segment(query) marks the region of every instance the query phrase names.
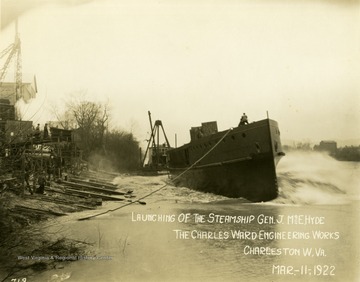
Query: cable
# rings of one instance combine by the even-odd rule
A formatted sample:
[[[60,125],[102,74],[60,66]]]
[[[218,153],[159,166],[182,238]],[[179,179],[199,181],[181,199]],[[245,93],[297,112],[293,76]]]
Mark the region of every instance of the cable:
[[[142,197],[141,197],[137,200],[128,203],[113,209],[110,209],[106,211],[96,214],[78,219],[78,221],[86,220],[89,219],[118,210],[125,207],[135,203],[145,204],[140,200],[142,200],[148,197],[153,194],[154,194],[168,186],[167,182],[166,184],[159,188]],[[194,167],[202,160],[212,151],[218,146],[221,142],[233,129],[234,128],[230,128],[214,146],[200,158],[189,167],[181,173],[174,178],[173,181],[186,173]]]

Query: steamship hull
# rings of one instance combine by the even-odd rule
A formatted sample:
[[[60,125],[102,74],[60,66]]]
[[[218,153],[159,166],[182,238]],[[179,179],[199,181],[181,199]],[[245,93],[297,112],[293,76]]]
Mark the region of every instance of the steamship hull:
[[[168,151],[168,167],[175,186],[183,186],[204,192],[212,193],[233,198],[237,198],[242,197],[254,202],[267,201],[274,199],[278,196],[278,186],[276,172],[276,166],[280,159],[284,154],[281,147],[280,134],[277,122],[273,120],[267,119],[246,125],[242,125],[232,129],[220,132],[216,132],[197,138],[192,138],[191,142],[175,149]]]

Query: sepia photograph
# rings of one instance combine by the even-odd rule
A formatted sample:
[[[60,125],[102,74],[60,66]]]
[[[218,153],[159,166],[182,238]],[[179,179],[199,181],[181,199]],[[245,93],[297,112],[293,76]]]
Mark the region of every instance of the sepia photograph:
[[[183,282],[217,281],[282,282],[358,282],[360,276],[360,0],[0,0],[0,282],[126,282],[130,281]]]

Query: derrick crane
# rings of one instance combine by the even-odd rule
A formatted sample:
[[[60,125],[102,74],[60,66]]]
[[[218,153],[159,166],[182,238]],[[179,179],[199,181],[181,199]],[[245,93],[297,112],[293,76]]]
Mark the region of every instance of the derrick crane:
[[[151,170],[157,170],[166,168],[167,163],[166,158],[166,154],[167,150],[171,149],[171,147],[168,140],[163,126],[161,120],[156,120],[154,125],[152,124],[151,115],[150,111],[148,111],[150,125],[151,131],[151,136],[148,142],[147,148],[144,156],[142,162],[142,167],[145,168],[145,167]],[[160,145],[160,128],[162,132],[165,139],[165,143]],[[145,164],[147,157],[149,163]]]
[[[16,19],[15,26],[15,36],[14,43],[11,44],[0,53],[0,59],[1,59],[7,55],[4,65],[1,69],[0,72],[0,88],[4,81],[9,66],[13,59],[14,61],[15,59],[15,95],[16,101],[20,99],[22,94],[22,71],[21,48],[21,43],[20,38],[18,32],[18,24]]]

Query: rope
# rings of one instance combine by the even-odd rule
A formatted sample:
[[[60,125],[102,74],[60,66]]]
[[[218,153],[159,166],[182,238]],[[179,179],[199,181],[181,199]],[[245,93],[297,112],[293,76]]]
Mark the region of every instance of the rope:
[[[110,209],[106,211],[96,214],[82,218],[78,219],[79,221],[86,220],[92,218],[112,212],[120,209],[135,203],[146,204],[140,200],[142,200],[158,192],[168,186],[168,182],[166,184],[159,188],[149,193],[144,196],[139,198],[140,199],[125,204],[113,209]],[[214,150],[222,141],[233,129],[234,128],[230,128],[215,145],[211,148],[200,158],[196,161],[189,167],[181,173],[174,178],[173,177],[173,181],[182,176],[186,173],[193,168],[202,160]]]

